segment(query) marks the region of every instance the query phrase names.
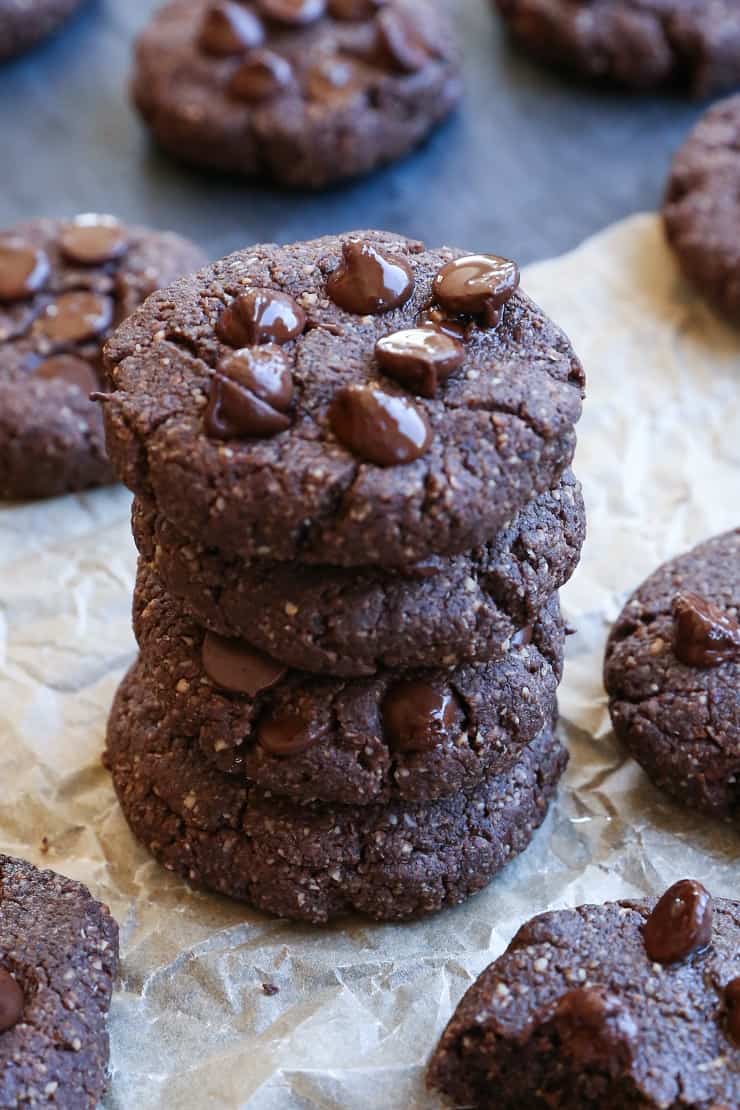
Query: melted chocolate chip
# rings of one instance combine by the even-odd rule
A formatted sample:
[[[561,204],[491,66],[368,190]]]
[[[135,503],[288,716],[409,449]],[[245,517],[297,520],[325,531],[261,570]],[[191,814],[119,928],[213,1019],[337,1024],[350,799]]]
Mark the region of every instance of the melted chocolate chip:
[[[251,390],[259,399],[281,412],[285,412],[290,406],[293,395],[293,381],[290,361],[283,351],[278,347],[269,344],[256,348],[246,348],[226,357],[219,362],[217,369],[219,373]]]
[[[23,1014],[24,1006],[24,999],[22,991],[15,979],[5,969],[0,969],[0,1034],[7,1032],[19,1022]]]
[[[294,82],[292,66],[288,60],[273,51],[265,49],[252,52],[238,68],[231,79],[229,90],[233,96],[248,103],[258,103],[272,99],[291,87]]]
[[[675,632],[674,641],[674,652],[677,659],[688,666],[705,669],[715,667],[727,661],[740,660],[740,623],[707,600],[693,593],[683,593],[674,598],[673,611]]]
[[[391,688],[384,700],[382,710],[385,733],[390,747],[394,750],[402,752],[427,752],[442,743],[447,737],[456,720],[456,701],[451,691],[436,689],[425,682],[412,680],[400,682]]]
[[[108,329],[113,321],[113,304],[109,297],[89,292],[75,292],[62,293],[52,304],[48,305],[34,326],[35,330],[55,344],[78,343],[95,338]]]
[[[364,87],[364,82],[359,79],[359,72],[355,63],[350,60],[334,57],[329,57],[322,60],[310,70],[307,78],[306,89],[308,97],[315,101],[326,101],[354,93],[358,89]]]
[[[292,26],[303,26],[313,22],[325,15],[326,11],[326,0],[257,0],[259,9],[264,16],[277,22]]]
[[[48,280],[50,269],[49,259],[44,251],[35,247],[18,237],[14,237],[0,241],[0,303],[10,303],[28,298],[43,288]]]
[[[286,413],[293,397],[293,384],[290,363],[280,348],[268,345],[262,347],[242,349],[220,361],[212,385],[204,419],[205,432],[212,438],[227,439],[245,436],[265,438],[286,430],[292,422]]]
[[[477,326],[474,320],[466,316],[447,313],[439,307],[432,307],[420,312],[417,323],[419,327],[432,327],[457,340],[464,343],[469,341],[476,330]],[[499,318],[497,313],[496,324]]]
[[[341,308],[356,315],[380,314],[405,304],[413,293],[415,283],[412,270],[405,260],[375,247],[365,240],[351,240],[343,244],[343,257],[340,265],[327,279],[327,294]]]
[[[283,344],[295,338],[303,332],[306,322],[305,312],[291,296],[272,289],[255,288],[237,297],[221,314],[216,327],[216,333],[223,342],[236,348],[267,343]]]
[[[377,17],[378,48],[380,56],[394,68],[402,72],[410,73],[420,71],[434,55],[434,51],[426,40],[417,17],[407,11],[394,7],[388,7],[383,9]]]
[[[441,268],[433,281],[433,294],[436,301],[444,308],[452,312],[481,317],[486,327],[494,327],[498,322],[498,309],[509,300],[519,285],[519,270],[514,262],[492,255],[473,255],[454,260]]]
[[[452,338],[433,328],[415,328],[394,333],[378,340],[375,351],[379,365],[389,375],[411,390],[429,398],[435,397],[440,382],[445,380],[462,365],[465,355],[464,347],[459,340]]]
[[[285,757],[301,754],[309,749],[321,739],[322,732],[314,728],[300,716],[289,714],[265,719],[260,723],[258,731],[258,742],[261,748],[272,756]]]
[[[127,233],[120,223],[112,217],[99,215],[83,215],[64,227],[60,234],[59,241],[60,249],[69,260],[84,265],[99,265],[121,258],[129,248],[129,241]]]
[[[202,663],[204,671],[211,681],[221,689],[255,698],[259,693],[276,685],[284,676],[286,669],[267,656],[255,650],[242,641],[223,637],[207,631],[202,647]]]
[[[371,18],[387,0],[328,0],[328,13],[334,18],[341,21],[361,21]]]
[[[96,375],[90,363],[76,356],[63,354],[48,358],[33,369],[33,377],[49,380],[60,380],[77,387],[86,395],[98,389],[99,383]]]
[[[670,964],[684,959],[691,955],[704,949],[711,943],[713,906],[711,895],[700,883],[692,880],[682,880],[672,886],[659,900],[643,927],[643,936],[648,957],[657,963]]]
[[[736,1044],[740,1045],[740,976],[729,982],[725,988],[724,997],[726,1012],[726,1023],[727,1031],[730,1037]]]
[[[340,442],[361,458],[384,467],[409,463],[421,457],[428,449],[433,437],[425,414],[404,398],[388,394],[376,388],[354,385],[343,388],[337,395],[330,409],[330,419],[333,430]]]
[[[571,990],[560,999],[553,1018],[553,1024],[559,1036],[561,1052],[581,1067],[597,1066],[621,1070],[631,1059],[638,1034],[637,1026],[622,1000],[602,987],[584,987]]]
[[[264,29],[259,19],[255,13],[241,4],[230,0],[210,4],[204,12],[198,37],[198,45],[203,52],[216,56],[226,57],[242,53],[247,50],[261,45],[264,40]]]

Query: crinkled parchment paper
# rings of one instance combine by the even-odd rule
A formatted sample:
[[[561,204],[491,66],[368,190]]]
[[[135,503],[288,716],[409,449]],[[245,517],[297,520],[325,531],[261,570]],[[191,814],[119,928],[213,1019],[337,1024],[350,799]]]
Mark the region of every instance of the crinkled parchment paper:
[[[546,908],[658,892],[684,874],[699,877],[718,894],[740,898],[740,834],[674,809],[615,748],[600,682],[606,632],[627,592],[662,560],[740,521],[740,337],[718,321],[682,283],[654,216],[641,216],[611,228],[566,257],[529,268],[523,285],[570,333],[590,375],[576,468],[586,490],[590,532],[581,568],[564,593],[566,615],[579,632],[571,638],[561,705],[573,761],[558,803],[529,851],[484,892],[463,906],[416,925],[384,927],[354,922],[322,931],[276,922],[225,900],[194,892],[155,865],[131,839],[99,760],[108,705],[134,650],[128,617],[135,561],[128,523],[128,496],[121,488],[44,504],[0,509],[0,848],[85,881],[110,906],[122,926],[122,981],[111,1012],[112,1086],[106,1105],[134,1110],[224,1107],[404,1109],[437,1105],[423,1090],[423,1063],[462,992],[504,945],[522,920]],[[260,987],[268,981],[280,989],[268,998]]]

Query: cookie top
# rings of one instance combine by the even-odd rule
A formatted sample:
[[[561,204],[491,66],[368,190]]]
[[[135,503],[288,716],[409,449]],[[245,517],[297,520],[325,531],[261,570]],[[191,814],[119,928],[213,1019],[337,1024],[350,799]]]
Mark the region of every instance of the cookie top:
[[[605,0],[495,0],[515,37],[535,56],[591,79],[643,91],[661,88],[685,90],[699,98],[735,86],[740,79],[740,10],[733,0]]]
[[[161,7],[137,41],[132,92],[135,104],[163,147],[187,161],[249,176],[268,177],[290,186],[319,187],[364,172],[407,151],[456,105],[461,95],[459,52],[453,22],[430,0],[255,0],[251,2],[176,0]]]
[[[353,910],[382,921],[422,916],[458,903],[485,886],[493,876],[527,846],[544,817],[567,762],[567,753],[548,730],[527,747],[510,771],[483,781],[475,789],[424,805],[398,801],[382,806],[346,806],[296,803],[247,784],[243,778],[219,772],[206,761],[192,737],[171,727],[161,705],[130,676],[117,693],[108,727],[106,760],[125,816],[134,833],[164,866],[196,884],[241,899],[278,916],[318,924]]]
[[[105,1088],[108,1057],[108,1039],[105,1023],[118,961],[118,929],[107,908],[93,899],[85,887],[50,871],[40,871],[25,862],[0,855],[0,1106],[7,1107],[45,1103],[66,1107],[95,1108]]]
[[[55,32],[82,4],[83,0],[24,0],[20,3],[16,0],[0,0],[0,61],[10,58],[29,49]]]
[[[189,540],[148,504],[136,498],[133,513],[134,534],[140,551],[152,563],[165,586],[198,622],[222,636],[240,638],[288,666],[312,672],[351,677],[373,674],[379,667],[443,667],[498,658],[508,650],[513,636],[528,635],[528,625],[575,570],[585,534],[585,512],[579,482],[567,471],[557,488],[535,497],[497,537],[495,542],[454,558],[430,558],[406,575],[380,569],[311,567],[296,563],[248,562]]]
[[[141,564],[134,599],[134,627],[143,657],[135,679],[147,683],[170,713],[173,728],[183,728],[196,737],[205,756],[220,769],[243,776],[276,793],[302,799],[368,804],[397,796],[421,801],[452,794],[510,766],[520,752],[554,717],[556,688],[562,670],[563,628],[556,596],[552,599],[531,629],[529,642],[515,643],[497,663],[398,672],[382,669],[371,679],[322,679],[289,670],[241,642],[212,635],[187,617],[162,587],[151,567]]]
[[[606,903],[543,914],[522,927],[503,956],[493,963],[464,996],[429,1064],[429,1082],[461,1105],[509,1110],[525,1106],[543,1110],[555,1106],[623,1110],[628,1107],[712,1110],[740,1105],[740,903],[710,896],[697,882],[684,881],[673,886],[659,901]]]
[[[605,662],[605,682],[614,729],[655,783],[692,807],[738,820],[740,752],[740,529],[709,540],[659,568],[628,600],[608,639]]]
[[[702,117],[674,159],[667,188],[663,214],[667,236],[687,277],[712,304],[736,323],[740,322],[740,248],[735,231],[740,221],[740,94],[716,104]]]
[[[203,264],[203,252],[177,235],[124,226],[111,217],[87,214],[66,222],[42,219],[0,230],[0,497],[45,496],[110,480],[114,477],[105,457],[100,413],[89,399],[90,392],[100,388],[101,349],[106,338],[154,289]]]
[[[406,566],[434,554],[453,555],[488,541],[536,492],[553,486],[572,458],[583,389],[583,371],[566,338],[516,286],[517,267],[493,256],[465,256],[451,249],[426,250],[421,243],[383,232],[360,232],[284,247],[269,245],[238,252],[150,299],[108,342],[105,358],[112,391],[104,407],[109,451],[121,477],[186,535],[240,556],[346,565]]]

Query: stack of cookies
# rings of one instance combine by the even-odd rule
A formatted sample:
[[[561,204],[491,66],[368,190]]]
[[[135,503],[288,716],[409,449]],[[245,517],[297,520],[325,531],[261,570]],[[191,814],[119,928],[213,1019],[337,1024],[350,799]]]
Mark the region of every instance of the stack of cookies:
[[[417,916],[464,900],[527,846],[544,817],[568,758],[553,732],[565,634],[556,592],[576,568],[584,535],[584,508],[570,467],[584,384],[582,367],[563,335],[520,290],[517,266],[494,256],[437,250],[389,233],[362,232],[285,247],[260,246],[237,253],[154,296],[117,331],[105,349],[110,391],[104,405],[108,448],[116,470],[136,493],[133,519],[140,560],[133,616],[141,655],[118,692],[109,725],[106,757],[124,813],[135,834],[165,866],[203,885],[283,916],[319,923],[353,909],[383,920]]]

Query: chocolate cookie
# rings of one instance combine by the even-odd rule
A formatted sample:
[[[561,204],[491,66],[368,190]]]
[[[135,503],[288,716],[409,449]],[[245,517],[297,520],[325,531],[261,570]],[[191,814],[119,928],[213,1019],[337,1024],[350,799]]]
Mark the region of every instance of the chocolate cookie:
[[[495,0],[498,8],[517,40],[535,57],[591,79],[642,91],[665,88],[677,89],[701,98],[740,84],[740,10],[735,0],[607,0]]]
[[[107,908],[93,899],[85,887],[48,870],[40,871],[26,862],[0,855],[0,1107],[52,1106],[74,1110],[95,1110],[107,1084],[108,1040],[106,1021],[118,959],[118,929]]]
[[[667,236],[687,277],[712,304],[736,323],[740,323],[740,247],[736,233],[740,220],[740,94],[716,104],[703,116],[674,160],[667,189],[663,212]]]
[[[702,544],[659,568],[628,600],[608,639],[605,663],[605,682],[615,732],[656,785],[691,807],[740,822],[740,529]]]
[[[600,1110],[729,1110],[740,1105],[740,902],[711,897],[699,883],[687,880],[676,884],[658,901],[627,901],[541,914],[520,929],[506,952],[487,969],[463,997],[430,1062],[429,1085],[448,1095],[457,1104],[484,1110],[551,1110],[555,1107]]]
[[[372,679],[322,679],[286,668],[241,642],[205,633],[164,590],[151,568],[141,564],[134,601],[134,626],[143,657],[132,682],[147,683],[172,718],[172,729],[184,728],[197,740],[204,758],[225,771],[240,774],[268,790],[298,799],[367,804],[396,797],[426,801],[472,787],[484,777],[505,770],[553,717],[563,652],[563,628],[556,596],[552,598],[529,632],[500,661],[441,670],[379,671]]]
[[[82,6],[83,0],[0,0],[0,61],[4,60],[24,52],[56,32],[76,10]]]
[[[318,188],[366,172],[410,152],[457,105],[461,94],[460,65],[453,26],[436,5],[423,0],[260,0],[252,3],[175,0],[159,10],[138,40],[132,90],[134,102],[162,148],[187,162],[298,187]]]
[[[304,566],[296,563],[247,562],[189,540],[150,506],[138,499],[134,503],[133,522],[135,538],[143,556],[152,562],[164,585],[195,619],[219,635],[240,638],[285,665],[309,671],[351,677],[373,674],[380,667],[444,667],[496,659],[507,651],[513,637],[523,636],[551,595],[569,579],[577,564],[585,533],[585,513],[579,482],[567,471],[559,486],[533,499],[492,543],[451,559],[432,558],[403,575],[392,571]]]
[[[102,345],[107,335],[161,284],[203,264],[203,255],[191,244],[175,235],[138,228],[126,228],[110,217],[85,215],[68,222],[38,220],[0,232],[0,498],[15,499],[51,496],[113,481],[114,475],[106,457],[101,413],[88,396],[98,388]]]
[[[568,756],[548,730],[522,753],[518,762],[504,774],[487,779],[471,791],[425,805],[345,806],[294,803],[248,784],[237,776],[221,773],[206,761],[193,738],[169,728],[161,705],[130,675],[117,693],[109,724],[106,757],[122,809],[135,835],[164,866],[199,885],[248,902],[262,910],[284,917],[319,924],[352,909],[384,921],[421,916],[460,902],[486,885],[507,862],[524,849],[543,820]]]
[[[104,407],[108,447],[121,478],[186,536],[239,557],[360,566],[407,566],[435,554],[453,555],[489,541],[537,493],[553,487],[572,459],[583,388],[583,371],[566,338],[517,287],[515,264],[490,256],[465,256],[448,249],[426,251],[422,244],[387,233],[365,232],[285,247],[260,246],[236,253],[154,297],[116,332],[105,349],[111,393]]]

